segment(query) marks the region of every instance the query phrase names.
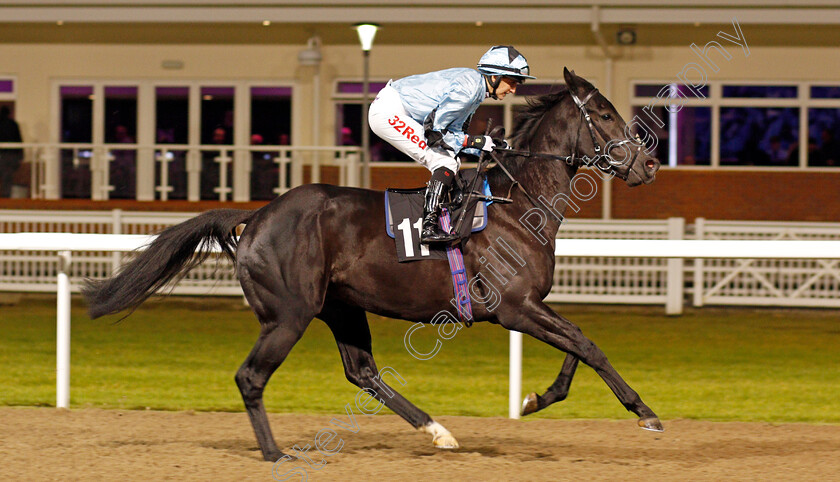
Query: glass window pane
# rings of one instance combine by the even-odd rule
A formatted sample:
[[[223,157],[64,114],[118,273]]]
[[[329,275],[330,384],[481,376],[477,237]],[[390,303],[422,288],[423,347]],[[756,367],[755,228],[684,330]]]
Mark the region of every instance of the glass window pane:
[[[105,100],[105,143],[136,143],[137,113],[137,86],[106,86],[104,90]]]
[[[720,165],[794,166],[798,165],[798,155],[795,151],[799,129],[798,108],[729,107],[722,107],[720,111],[721,130],[720,134],[721,154]]]
[[[138,90],[136,86],[105,86],[104,90],[105,118],[105,143],[121,143],[132,144],[136,143],[137,113],[137,94]],[[122,149],[110,150],[111,162],[109,168],[109,184],[114,187],[108,196],[113,199],[132,199],[136,197],[136,150]]]
[[[61,142],[82,143],[92,142],[93,102],[93,86],[61,86],[60,90],[61,104]]]
[[[14,91],[14,81],[10,79],[0,79],[0,93],[13,93]]]
[[[634,86],[634,95],[638,97],[657,97],[662,90],[672,84],[638,84]],[[705,97],[708,98],[710,94],[708,86],[703,86],[698,89],[701,94]],[[688,97],[697,96],[686,87],[680,84],[677,84],[679,88],[683,89],[682,92],[692,95]]]
[[[290,145],[291,117],[291,105],[292,87],[279,87],[261,86],[251,88],[251,134],[250,141],[251,145]],[[280,154],[276,151],[271,152],[263,151],[252,151],[251,156],[252,161],[251,170],[251,182],[250,191],[252,200],[270,200],[277,196],[273,189],[279,185],[279,165],[273,161]]]
[[[651,119],[643,109],[637,106],[633,108],[633,115],[639,117],[651,131],[651,135],[648,139],[648,148],[656,146],[650,153],[665,165],[710,165],[711,153],[711,107],[696,107],[684,106],[677,112],[670,112],[663,106],[653,108],[653,114],[665,127],[660,127],[658,123]],[[671,139],[673,133],[677,138]]]
[[[723,97],[728,98],[797,98],[797,86],[772,86],[738,85],[727,85],[723,87]]]
[[[251,144],[256,145],[262,144],[273,145],[290,145],[291,119],[291,101],[292,91],[291,87],[251,87]]]
[[[840,98],[840,86],[812,86],[810,90],[811,98],[820,99],[825,98],[829,98],[833,99]]]
[[[234,87],[201,87],[201,144],[229,145],[233,143],[234,115]]]
[[[187,144],[189,140],[189,87],[168,87],[163,86],[155,88],[156,98],[156,143],[165,144]]]
[[[834,108],[813,108],[808,111],[809,133],[808,165],[821,167],[832,166],[840,166],[840,109]]]

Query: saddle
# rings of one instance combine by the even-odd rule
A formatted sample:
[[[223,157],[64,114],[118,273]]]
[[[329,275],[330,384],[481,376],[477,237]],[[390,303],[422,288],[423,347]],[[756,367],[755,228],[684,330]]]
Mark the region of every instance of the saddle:
[[[425,187],[410,189],[396,189],[390,188],[385,191],[385,214],[386,230],[389,236],[395,240],[399,262],[414,261],[429,259],[447,259],[446,244],[425,245],[420,243]],[[466,169],[458,172],[450,193],[450,199],[444,203],[442,216],[448,215],[451,226],[458,238],[453,244],[465,245],[471,233],[481,231],[487,226],[488,218],[487,205],[495,201],[506,201],[500,198],[494,198],[491,193],[484,174],[478,174],[477,169]],[[469,190],[472,185],[476,187],[470,197]]]

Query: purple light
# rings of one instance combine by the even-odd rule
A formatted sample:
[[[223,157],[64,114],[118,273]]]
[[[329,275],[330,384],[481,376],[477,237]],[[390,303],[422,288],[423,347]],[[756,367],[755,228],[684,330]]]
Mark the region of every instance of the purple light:
[[[290,98],[292,94],[292,87],[275,87],[261,86],[259,87],[251,87],[251,93],[252,97],[281,97]]]
[[[211,96],[234,97],[234,87],[201,87],[201,96]]]
[[[87,97],[93,95],[93,86],[61,86],[60,93],[62,97]]]
[[[175,97],[180,98],[189,97],[189,87],[183,86],[184,87],[179,86],[177,87],[156,87],[156,94],[158,98],[170,98]]]
[[[137,97],[138,88],[135,86],[106,86],[104,90],[106,97]]]
[[[338,86],[338,93],[347,94],[363,94],[363,82],[340,82]],[[382,89],[386,84],[385,82],[369,82],[369,93],[375,93]]]

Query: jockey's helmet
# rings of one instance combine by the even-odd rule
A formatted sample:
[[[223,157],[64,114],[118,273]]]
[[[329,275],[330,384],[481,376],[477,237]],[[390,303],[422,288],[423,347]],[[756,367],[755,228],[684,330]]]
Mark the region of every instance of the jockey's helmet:
[[[535,79],[536,77],[531,76],[529,66],[525,57],[512,46],[494,46],[487,51],[480,59],[477,66],[477,70],[483,74],[489,76],[510,77],[516,79],[521,83],[528,79]]]

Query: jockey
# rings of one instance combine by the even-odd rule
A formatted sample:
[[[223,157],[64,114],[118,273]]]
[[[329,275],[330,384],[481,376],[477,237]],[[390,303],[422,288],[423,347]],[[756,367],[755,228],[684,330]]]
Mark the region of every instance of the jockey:
[[[450,242],[458,237],[439,228],[438,220],[440,205],[446,197],[460,165],[457,155],[464,147],[475,153],[479,150],[490,151],[503,139],[492,140],[489,136],[467,136],[464,132],[470,118],[485,98],[502,99],[509,93],[515,93],[517,85],[532,77],[526,59],[513,46],[494,46],[479,59],[477,70],[469,68],[454,68],[392,80],[379,92],[370,107],[368,120],[372,131],[399,150],[430,170],[432,174],[426,190],[421,238],[422,243]]]

